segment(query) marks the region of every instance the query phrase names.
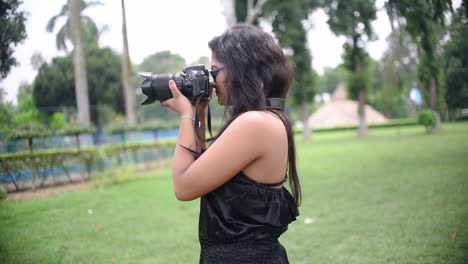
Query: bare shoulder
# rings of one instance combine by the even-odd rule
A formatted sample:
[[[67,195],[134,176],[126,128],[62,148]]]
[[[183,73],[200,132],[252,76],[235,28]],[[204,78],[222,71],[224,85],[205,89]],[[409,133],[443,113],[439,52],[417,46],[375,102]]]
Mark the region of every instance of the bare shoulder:
[[[271,129],[278,126],[278,125],[282,125],[282,121],[278,117],[271,113],[264,111],[249,111],[242,114],[235,119],[231,125],[236,126],[241,126],[246,128],[250,130],[267,129]]]

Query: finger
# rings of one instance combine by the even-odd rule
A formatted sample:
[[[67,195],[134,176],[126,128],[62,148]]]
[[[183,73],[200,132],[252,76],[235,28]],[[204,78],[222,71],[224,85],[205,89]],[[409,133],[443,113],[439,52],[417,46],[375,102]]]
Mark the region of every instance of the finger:
[[[173,81],[175,80],[169,80],[169,87],[174,98],[175,98],[181,95],[181,93],[179,89],[177,87],[175,82]]]

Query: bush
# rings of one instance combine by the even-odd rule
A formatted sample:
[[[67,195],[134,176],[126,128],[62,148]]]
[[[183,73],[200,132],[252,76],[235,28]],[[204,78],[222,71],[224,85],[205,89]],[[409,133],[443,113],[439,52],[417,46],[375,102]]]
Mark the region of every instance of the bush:
[[[5,200],[7,198],[8,194],[6,190],[5,191],[4,187],[0,185],[0,200]]]
[[[418,115],[418,124],[419,124],[425,127],[427,133],[431,133],[435,127],[436,123],[436,116],[434,112],[430,110],[422,110]]]
[[[96,187],[104,187],[110,185],[114,185],[129,182],[135,178],[135,167],[131,164],[126,163],[121,165],[115,164],[108,169],[103,171],[98,175],[93,178],[93,185]]]

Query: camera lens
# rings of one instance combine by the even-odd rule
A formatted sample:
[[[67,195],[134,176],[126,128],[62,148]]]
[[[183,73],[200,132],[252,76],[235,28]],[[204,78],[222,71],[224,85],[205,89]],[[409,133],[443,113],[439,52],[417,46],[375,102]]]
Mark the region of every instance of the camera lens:
[[[143,94],[145,94],[148,98],[141,104],[143,105],[150,104],[156,101],[164,101],[173,97],[169,87],[168,83],[170,79],[174,80],[178,88],[183,91],[185,86],[185,77],[180,74],[148,74],[142,73],[141,76],[145,78],[141,86],[141,90]]]

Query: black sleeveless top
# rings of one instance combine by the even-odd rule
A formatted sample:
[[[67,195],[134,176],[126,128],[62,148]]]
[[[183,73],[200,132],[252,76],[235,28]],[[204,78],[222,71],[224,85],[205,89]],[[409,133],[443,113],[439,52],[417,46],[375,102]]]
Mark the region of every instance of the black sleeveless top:
[[[239,172],[236,176],[215,190],[201,197],[199,223],[199,237],[201,249],[200,263],[234,263],[238,264],[247,263],[288,263],[286,251],[278,242],[279,236],[287,230],[288,224],[295,220],[299,213],[293,198],[286,188],[277,189],[272,187],[281,184],[285,181],[275,184],[265,184],[259,183]]]

